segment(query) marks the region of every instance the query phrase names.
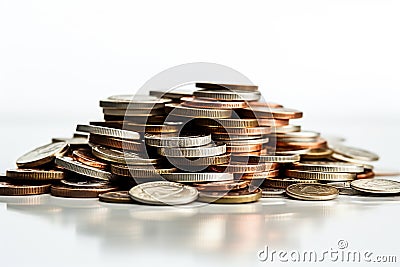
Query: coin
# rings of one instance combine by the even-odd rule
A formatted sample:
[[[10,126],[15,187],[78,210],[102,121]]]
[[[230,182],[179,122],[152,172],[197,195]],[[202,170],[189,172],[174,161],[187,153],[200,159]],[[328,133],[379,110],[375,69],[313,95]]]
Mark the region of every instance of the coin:
[[[303,155],[310,152],[312,150],[308,148],[304,149],[296,149],[284,148],[280,148],[275,151],[276,155]]]
[[[196,188],[181,184],[172,182],[164,181],[158,181],[156,182],[151,182],[140,184],[136,186],[129,190],[129,194],[133,200],[143,203],[147,204],[156,205],[181,205],[190,203],[196,200],[198,196],[198,192]]]
[[[156,90],[150,90],[149,94],[152,96],[167,98],[174,100],[179,100],[183,97],[190,97],[192,96],[194,91],[198,90],[199,89],[185,88],[176,88],[168,91]]]
[[[147,145],[159,147],[197,147],[206,145],[212,142],[211,135],[198,135],[188,136],[170,137],[162,135],[151,135],[147,134],[144,136]]]
[[[183,123],[179,122],[165,122],[164,124],[156,125],[152,124],[148,124],[132,123],[128,122],[124,124],[124,128],[128,130],[131,130],[142,133],[158,134],[165,133],[177,133],[183,125]]]
[[[356,173],[325,172],[306,171],[294,170],[286,170],[286,172],[285,172],[288,177],[302,179],[309,179],[321,181],[350,181],[356,179]]]
[[[355,180],[351,182],[351,186],[352,188],[362,192],[377,194],[395,194],[400,193],[400,182],[386,179],[361,179],[359,180]]]
[[[64,172],[60,171],[50,170],[26,169],[10,169],[12,170],[7,170],[6,176],[11,179],[16,180],[30,180],[34,181],[53,180],[59,180],[64,178],[65,176]]]
[[[320,133],[312,131],[300,131],[298,132],[290,132],[282,134],[276,134],[277,138],[316,138],[320,137]]]
[[[262,188],[262,198],[276,197],[280,197],[284,195],[286,189],[274,188],[270,187],[272,188]]]
[[[274,178],[267,177],[263,184],[264,186],[269,187],[277,188],[281,188],[285,189],[288,186],[293,184],[304,183],[313,183],[311,184],[318,183],[318,181],[317,180],[307,179],[287,178],[278,178],[274,177]]]
[[[357,179],[367,179],[374,178],[375,176],[375,175],[374,171],[370,170],[366,171],[362,172],[364,173],[357,173]]]
[[[216,101],[210,101],[198,99],[192,99],[181,103],[182,106],[190,107],[195,108],[213,108],[230,109],[234,109],[247,107],[247,103],[243,101],[238,101],[234,102],[230,101],[222,101],[224,102]]]
[[[173,182],[188,183],[210,182],[215,182],[222,181],[233,180],[233,175],[229,173],[171,173],[167,174],[162,175],[165,179]]]
[[[229,146],[240,146],[245,145],[243,146],[250,145],[265,145],[269,143],[269,138],[257,138],[255,139],[235,140],[232,140],[224,141],[225,144]]]
[[[304,114],[302,112],[294,109],[284,108],[276,108],[251,106],[251,107],[240,110],[239,113],[244,116],[251,118],[251,117],[264,118],[268,118],[268,119],[272,118],[285,120],[301,118]]]
[[[244,180],[263,180],[267,178],[277,177],[278,176],[280,171],[278,170],[268,170],[270,171],[258,172],[250,173],[240,174],[241,176],[240,178]]]
[[[51,185],[50,184],[38,185],[24,185],[18,184],[18,185],[7,182],[0,182],[0,195],[14,196],[18,196],[35,195],[48,193]]]
[[[16,163],[19,168],[33,168],[37,167],[42,166],[53,161],[56,156],[62,156],[66,152],[68,148],[68,144],[65,142],[57,142],[42,146],[31,151],[18,158]]]
[[[216,171],[218,172],[239,173],[245,173],[262,172],[267,171],[273,168],[274,164],[273,163],[269,164],[268,163],[252,164],[246,164],[238,162],[237,163],[235,162],[236,163],[227,164],[223,164],[214,166],[210,166],[210,170]]]
[[[302,159],[309,160],[327,159],[331,156],[333,152],[331,149],[327,148],[315,148],[317,149],[312,149],[308,152],[307,153],[302,155]]]
[[[258,86],[254,85],[240,84],[235,84],[215,83],[206,83],[202,82],[200,83],[195,83],[196,87],[205,89],[220,90],[225,90],[227,89],[235,91],[237,90],[242,91],[258,91]]]
[[[300,156],[295,154],[293,155],[266,155],[256,156],[250,157],[249,161],[252,162],[267,162],[286,163],[291,163],[300,161]]]
[[[144,158],[142,157],[138,154],[130,152],[125,151],[125,152],[119,150],[113,149],[108,148],[100,146],[93,146],[92,149],[92,153],[97,157],[103,160],[114,163],[118,163],[130,165],[152,165],[160,163],[160,159],[156,159]]]
[[[99,196],[99,200],[103,202],[114,203],[125,203],[129,204],[130,203],[134,203],[133,199],[130,196],[128,191],[112,191],[114,192],[109,192],[100,194]]]
[[[239,153],[250,152],[257,151],[261,150],[262,146],[261,144],[252,144],[254,145],[249,145],[231,146],[227,146],[226,148],[227,152],[235,153]]]
[[[221,182],[216,182],[198,183],[194,184],[194,185],[198,191],[227,191],[243,189],[247,187],[249,182],[245,181],[219,181]]]
[[[71,138],[52,138],[52,143],[59,142],[64,142],[68,143],[68,145],[72,148],[83,147],[87,147],[88,145],[88,137],[75,137]]]
[[[254,101],[259,100],[261,96],[260,92],[254,91],[254,92],[235,90],[227,90],[222,89],[220,90],[198,90],[193,93],[194,96],[198,98],[212,99],[226,101]]]
[[[131,166],[112,164],[111,167],[111,172],[116,175],[128,177],[140,178],[157,177],[160,175],[174,172],[178,169],[174,168],[156,168],[152,166]]]
[[[215,156],[219,155],[224,154],[227,152],[226,145],[221,143],[216,143],[218,144],[212,144],[200,147],[186,147],[182,148],[172,147],[161,147],[157,149],[157,151],[160,155],[168,157],[182,157],[191,158]]]
[[[136,132],[113,128],[104,127],[100,126],[88,125],[78,125],[76,129],[78,131],[82,132],[86,132],[92,134],[111,137],[118,138],[127,139],[131,139],[135,140],[136,139],[140,139],[140,134]]]
[[[346,157],[358,160],[365,161],[375,161],[379,160],[379,156],[376,154],[372,152],[363,149],[352,147],[351,147],[336,143],[336,144],[331,145],[330,147],[335,153],[340,154]]]
[[[113,116],[154,116],[161,115],[165,114],[165,113],[164,109],[121,109],[109,108],[105,108],[103,109],[103,113],[104,115]]]
[[[234,204],[249,203],[254,202],[260,199],[262,195],[262,190],[258,188],[253,191],[246,189],[242,189],[233,191],[225,192],[213,192],[201,191],[199,194],[199,201],[208,203],[227,204]]]
[[[360,173],[364,172],[364,168],[362,166],[341,162],[337,162],[317,161],[312,161],[308,162],[303,162],[292,164],[295,169],[307,171],[324,172],[328,172],[349,173]]]
[[[100,107],[107,108],[115,108],[126,109],[130,107],[134,107],[138,109],[149,108],[163,108],[165,103],[172,102],[168,99],[159,98],[154,96],[140,95],[115,95],[100,101]]]
[[[181,157],[168,157],[168,159],[173,165],[178,166],[188,166],[186,167],[195,166],[205,166],[214,165],[225,164],[229,162],[230,160],[231,154],[224,154],[220,155],[207,157],[191,158],[190,159]]]
[[[172,109],[169,113],[169,116],[173,115],[174,116],[193,118],[227,118],[231,117],[232,111],[233,110],[227,109],[214,109],[196,108],[186,107],[184,106],[167,104],[166,106],[171,108]]]
[[[92,179],[80,180],[82,179],[70,179],[68,180],[61,180],[60,183],[64,185],[72,187],[85,188],[101,188],[106,187],[110,184],[108,182]]]
[[[82,175],[102,180],[107,180],[107,181],[111,179],[111,173],[110,173],[106,171],[91,167],[77,161],[74,161],[72,158],[68,157],[57,157],[55,160],[55,164],[58,166],[63,168],[69,171]]]
[[[360,193],[357,191],[350,187],[350,182],[328,182],[327,185],[333,186],[339,190],[339,194],[342,195],[357,195]]]
[[[259,118],[258,121],[259,126],[266,126],[277,127],[288,126],[289,124],[289,120],[277,119],[271,119]]]
[[[339,192],[336,188],[331,186],[318,184],[295,184],[288,186],[286,189],[286,194],[293,198],[303,200],[330,200],[335,198],[338,196]]]
[[[282,108],[284,107],[280,104],[271,102],[255,101],[251,101],[247,102],[250,107],[261,107],[278,108]]]
[[[365,169],[373,169],[373,167],[374,166],[370,165],[370,161],[365,161],[359,160],[352,158],[347,157],[340,154],[334,153],[331,155],[331,159],[335,160],[336,161],[341,161],[355,164],[364,166]]]
[[[89,142],[97,145],[101,145],[118,149],[139,152],[144,152],[145,150],[145,144],[141,141],[134,141],[116,138],[111,137],[92,134],[91,133],[89,140]]]
[[[259,126],[257,119],[199,119],[195,122],[199,125],[204,126],[213,126],[223,128],[240,128],[255,127]]]
[[[91,150],[92,149],[81,148],[83,149],[78,149],[73,151],[72,154],[73,159],[82,163],[89,166],[103,170],[107,169],[108,168],[108,164],[100,161],[92,155]]]
[[[281,133],[297,132],[301,131],[301,126],[297,125],[287,125],[283,126],[276,126],[273,128],[273,132],[278,133],[276,134]]]
[[[253,127],[251,128],[224,128],[224,131],[218,130],[220,131],[215,131],[216,134],[224,134],[225,132],[230,135],[230,134],[235,135],[266,135],[272,132],[270,127]]]
[[[52,185],[50,191],[51,195],[59,197],[72,198],[97,198],[100,194],[112,191],[118,190],[118,188],[113,186],[102,187],[96,188],[72,187],[60,185]]]

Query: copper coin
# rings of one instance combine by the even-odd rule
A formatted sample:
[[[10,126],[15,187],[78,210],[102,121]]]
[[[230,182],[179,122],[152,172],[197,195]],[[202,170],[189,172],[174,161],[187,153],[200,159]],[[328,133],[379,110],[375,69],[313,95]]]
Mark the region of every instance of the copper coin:
[[[274,163],[267,163],[253,164],[249,163],[249,164],[237,162],[233,163],[227,164],[218,165],[209,167],[211,170],[219,172],[236,173],[247,173],[260,172],[267,171],[271,169],[274,169],[273,166],[278,164]]]
[[[7,182],[0,182],[0,195],[15,196],[35,195],[48,193],[51,185],[50,184],[38,185],[28,185],[14,184]]]
[[[112,186],[97,188],[87,188],[71,187],[60,185],[52,185],[51,188],[51,195],[59,197],[74,198],[97,198],[99,194],[117,190],[119,188]]]
[[[265,118],[272,119],[270,118],[278,119],[282,119],[284,120],[300,118],[304,115],[303,114],[302,112],[294,109],[284,108],[278,108],[262,107],[258,107],[252,106],[254,107],[251,107],[239,110],[237,111],[242,115],[250,118],[254,117],[261,118]]]
[[[239,135],[252,135],[250,136],[257,135],[264,135],[268,134],[272,132],[271,127],[255,127],[251,128],[224,128],[224,131],[216,131],[215,134],[220,134]]]
[[[368,179],[373,178],[375,177],[375,173],[372,171],[367,171],[363,173],[358,173],[357,175],[357,179]]]
[[[280,148],[289,148],[294,150],[301,149],[311,149],[326,148],[327,144],[327,142],[325,139],[319,138],[317,141],[313,142],[280,142],[278,141],[276,145]]]
[[[72,154],[73,159],[80,162],[88,166],[89,166],[103,170],[107,169],[108,165],[109,164],[105,163],[93,156],[91,149],[81,148],[83,149],[74,150]]]
[[[128,191],[112,191],[114,192],[109,192],[100,194],[99,196],[99,200],[103,202],[114,203],[124,203],[128,204],[130,203],[134,203],[133,199],[130,196]]]
[[[265,102],[253,101],[249,101],[248,104],[251,107],[261,107],[278,108],[282,108],[284,107],[280,104],[271,102]]]
[[[261,118],[257,120],[260,126],[269,126],[276,127],[285,126],[289,125],[289,120],[279,119],[265,119]]]
[[[225,192],[212,192],[200,191],[198,200],[202,202],[212,203],[225,204],[237,204],[254,202],[260,199],[262,195],[262,190],[258,188],[254,190],[249,190],[251,189],[247,188],[233,191]]]
[[[89,142],[94,144],[101,145],[108,147],[119,149],[123,150],[123,149],[131,151],[139,152],[143,152],[147,150],[145,150],[145,146],[143,142],[139,142],[127,140],[105,136],[90,134]]]
[[[284,189],[290,185],[300,183],[318,183],[318,181],[316,180],[305,179],[289,178],[278,178],[274,177],[276,178],[265,178],[267,179],[263,182],[263,186],[276,188],[280,188]]]
[[[278,169],[276,170],[272,170],[263,172],[247,173],[241,176],[241,179],[246,180],[262,180],[268,178],[273,178],[279,176],[280,170]]]
[[[59,180],[64,178],[66,174],[62,171],[50,170],[27,169],[13,169],[11,170],[7,170],[6,174],[8,178],[10,178],[14,180],[30,180],[34,181],[53,180]]]
[[[243,189],[247,187],[248,183],[245,181],[222,181],[220,182],[198,183],[192,184],[200,191],[227,191]]]
[[[237,161],[242,161],[242,159],[240,158],[248,158],[252,156],[259,156],[263,153],[260,150],[258,151],[246,152],[240,153],[236,153],[232,154],[232,157],[240,157],[238,158],[240,159],[236,158]],[[248,162],[248,160],[247,159],[244,161]]]
[[[235,90],[244,91],[258,91],[258,86],[254,85],[236,84],[213,83],[209,83],[202,82],[198,83],[195,83],[196,87],[206,89],[221,90],[225,90],[227,89],[235,91]]]

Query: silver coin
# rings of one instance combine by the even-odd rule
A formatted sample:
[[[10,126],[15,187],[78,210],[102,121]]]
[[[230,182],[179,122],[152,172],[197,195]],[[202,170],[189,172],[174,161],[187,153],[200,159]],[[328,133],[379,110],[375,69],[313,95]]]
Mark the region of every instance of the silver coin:
[[[187,182],[191,183],[202,182],[213,182],[226,181],[233,180],[234,178],[233,174],[229,173],[169,173],[171,174],[166,174],[162,175],[164,178],[170,181],[177,182]]]
[[[219,90],[199,90],[194,92],[193,94],[195,97],[211,99],[220,100],[228,100],[233,101],[231,100],[248,101],[256,101],[260,99],[261,95],[261,93],[257,91],[252,92],[248,91],[230,90],[226,90],[223,89]]]
[[[85,132],[92,134],[102,135],[106,136],[119,138],[126,139],[140,139],[140,134],[136,132],[119,129],[90,125],[78,125],[76,130],[78,131]]]
[[[60,182],[65,185],[74,187],[89,188],[103,187],[108,186],[108,183],[104,181],[93,180],[77,181],[65,180],[61,180]]]
[[[211,135],[200,135],[186,136],[170,137],[162,135],[155,135],[145,134],[145,141],[147,145],[159,147],[197,147],[206,145],[212,142]]]
[[[69,144],[71,146],[87,146],[88,144],[88,138],[86,137],[74,137],[72,138],[52,138],[52,143],[59,142],[65,142]]]
[[[354,147],[346,146],[341,144],[335,143],[337,144],[330,145],[330,147],[335,153],[340,154],[346,157],[351,158],[358,160],[365,161],[375,161],[379,160],[379,156],[376,154],[372,152],[362,149]]]
[[[367,161],[358,160],[356,159],[347,157],[337,153],[332,153],[330,157],[335,160],[343,161],[346,162],[362,166],[366,169],[371,170],[375,169],[374,168],[374,166],[369,163],[371,162]]]
[[[282,134],[276,134],[277,138],[316,138],[320,137],[320,133],[312,131],[300,131],[298,132],[290,132]]]
[[[268,144],[269,140],[269,138],[257,138],[255,139],[237,140],[228,140],[223,142],[227,144],[227,145],[234,146],[251,145],[256,145],[260,144],[265,145],[263,144]]]
[[[189,97],[193,96],[193,92],[199,90],[196,88],[178,88],[167,91],[157,90],[152,90],[148,93],[152,96],[160,97],[164,98],[168,98],[178,100],[182,98],[183,97]]]
[[[253,156],[250,158],[254,158],[258,160],[258,162],[270,162],[287,163],[291,163],[300,161],[300,155],[296,155],[273,155],[269,156],[267,155],[257,156]]]
[[[356,179],[356,173],[342,173],[326,172],[304,171],[296,170],[292,170],[288,169],[285,173],[288,177],[302,179],[309,179],[321,181],[351,181],[355,179]]]
[[[275,132],[276,134],[280,134],[294,132],[300,132],[301,130],[301,126],[297,125],[284,125],[286,126],[282,126],[272,127],[274,133]]]
[[[181,205],[185,204],[190,203],[196,200],[198,196],[198,192],[196,188],[181,184],[172,182],[164,181],[158,181],[154,182],[151,182],[140,184],[136,186],[129,190],[129,194],[133,200],[143,203],[147,204],[156,205]]]
[[[391,180],[383,179],[359,179],[351,182],[351,187],[359,191],[370,193],[379,194],[395,194],[400,193],[400,182]]]
[[[364,172],[364,167],[360,165],[356,165],[348,163],[342,162],[338,162],[316,161],[308,161],[306,162],[302,162],[296,163],[292,166],[297,169],[306,171],[325,172],[351,173],[360,173]]]
[[[166,107],[170,108],[169,115],[169,116],[173,116],[189,118],[216,118],[214,119],[230,118],[232,114],[232,110],[224,109],[214,109],[198,108],[194,108],[188,107],[172,104],[167,104]]]
[[[92,147],[92,151],[93,155],[101,159],[109,162],[126,164],[129,165],[153,165],[159,163],[160,159],[154,159],[144,158],[142,157],[138,154],[131,152],[125,151],[125,152],[118,150],[95,145],[95,146]]]
[[[278,155],[301,155],[309,153],[312,150],[310,149],[300,149],[298,150],[289,150],[275,151],[275,154]]]
[[[16,163],[18,167],[26,168],[30,168],[37,167],[44,165],[53,161],[56,156],[63,155],[68,149],[68,142],[56,142],[39,147],[25,154],[17,159]]]
[[[57,157],[55,160],[55,164],[58,166],[63,168],[69,171],[80,174],[86,176],[102,180],[111,180],[111,173],[106,171],[105,171],[92,167],[86,165],[77,161],[74,161],[72,158],[68,157]]]
[[[165,113],[163,109],[119,109],[109,108],[105,108],[103,109],[103,113],[104,115],[115,116],[150,116],[165,115]]]
[[[285,192],[285,189],[277,188],[262,188],[262,198],[279,197],[283,196]]]
[[[100,101],[100,106],[106,108],[117,108],[126,109],[132,107],[139,109],[146,108],[163,108],[165,104],[172,101],[168,99],[159,98],[154,96],[140,95],[115,95]]]
[[[183,148],[175,147],[162,147],[157,149],[157,151],[161,156],[174,157],[184,157],[188,158],[207,157],[220,155],[226,153],[226,144],[211,144],[206,146],[198,147]]]

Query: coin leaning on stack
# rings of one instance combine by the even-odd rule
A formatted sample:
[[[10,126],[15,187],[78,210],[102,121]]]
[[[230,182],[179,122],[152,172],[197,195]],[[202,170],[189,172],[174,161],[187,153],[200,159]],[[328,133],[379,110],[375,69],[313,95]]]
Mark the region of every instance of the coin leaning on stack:
[[[77,125],[75,136],[71,138],[54,138],[52,143],[38,148],[17,159],[17,169],[10,169],[0,187],[0,195],[24,195],[48,193],[58,197],[81,198],[98,198],[104,202],[127,203],[141,203],[157,205],[176,205],[189,203],[196,200],[204,202],[223,203],[247,203],[256,201],[264,195],[268,197],[281,197],[284,189],[291,198],[306,200],[328,200],[337,197],[337,191],[346,193],[354,181],[374,177],[373,168],[369,163],[378,159],[374,153],[336,143],[331,145],[315,131],[301,131],[301,126],[289,123],[304,116],[301,111],[284,107],[279,104],[263,101],[256,85],[196,83],[197,90],[150,91],[150,95],[116,95],[100,101],[100,106],[103,110],[104,120]],[[351,189],[358,192],[367,191],[386,192],[379,189],[373,190],[354,183]]]

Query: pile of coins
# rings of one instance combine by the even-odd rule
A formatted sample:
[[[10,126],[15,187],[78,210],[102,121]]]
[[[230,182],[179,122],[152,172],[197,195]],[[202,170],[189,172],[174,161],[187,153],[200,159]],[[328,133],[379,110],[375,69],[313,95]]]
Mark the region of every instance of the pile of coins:
[[[0,185],[0,195],[28,195],[49,193],[57,197],[82,198],[98,198],[104,202],[127,203],[142,203],[156,205],[177,205],[198,201],[211,203],[247,203],[256,201],[263,197],[279,197],[285,195],[295,199],[308,200],[330,200],[341,194],[389,194],[400,193],[400,184],[394,181],[375,179],[371,162],[380,159],[376,154],[360,149],[346,146],[341,142],[328,143],[317,131],[302,131],[300,126],[291,124],[290,121],[304,116],[301,111],[284,107],[280,104],[264,102],[256,85],[196,83],[196,90],[150,91],[150,95],[116,95],[100,101],[105,120],[91,122],[87,125],[78,125],[76,134],[71,138],[53,138],[52,143],[40,147],[20,157],[17,161],[18,168],[8,170]]]

